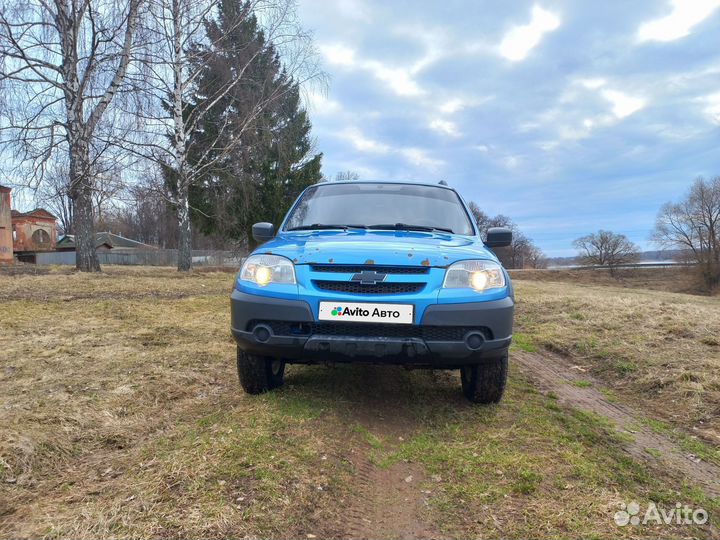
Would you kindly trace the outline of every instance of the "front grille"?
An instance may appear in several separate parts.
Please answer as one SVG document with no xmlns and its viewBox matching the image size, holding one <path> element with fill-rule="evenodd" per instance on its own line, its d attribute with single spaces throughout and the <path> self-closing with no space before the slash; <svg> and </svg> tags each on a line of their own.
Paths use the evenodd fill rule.
<svg viewBox="0 0 720 540">
<path fill-rule="evenodd" d="M 368 270 L 384 274 L 413 275 L 421 275 L 429 273 L 430 268 L 423 266 L 387 266 L 365 265 L 311 265 L 312 272 L 333 273 L 359 273 Z"/>
<path fill-rule="evenodd" d="M 364 295 L 365 294 L 396 294 L 415 293 L 423 289 L 426 283 L 383 282 L 372 284 L 362 284 L 361 282 L 313 280 L 314 285 L 319 289 L 329 291 L 341 292 Z"/>
<path fill-rule="evenodd" d="M 408 338 L 419 338 L 429 341 L 462 341 L 467 333 L 471 331 L 480 331 L 488 340 L 492 339 L 492 333 L 489 328 L 483 327 L 448 326 L 428 326 L 354 323 L 318 322 L 308 323 L 292 323 L 284 321 L 270 321 L 250 320 L 247 326 L 247 331 L 251 331 L 258 324 L 264 324 L 270 327 L 274 335 L 283 336 L 307 336 L 312 335 L 329 336 Z"/>
</svg>

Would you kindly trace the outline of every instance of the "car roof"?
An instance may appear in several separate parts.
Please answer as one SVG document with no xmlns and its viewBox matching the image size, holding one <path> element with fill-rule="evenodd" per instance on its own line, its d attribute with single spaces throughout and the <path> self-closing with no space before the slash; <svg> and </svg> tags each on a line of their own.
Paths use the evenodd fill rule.
<svg viewBox="0 0 720 540">
<path fill-rule="evenodd" d="M 344 180 L 342 181 L 329 181 L 316 183 L 314 186 L 322 186 L 348 184 L 391 184 L 414 185 L 443 188 L 455 191 L 453 188 L 445 184 L 441 184 L 437 181 L 409 180 Z"/>
</svg>

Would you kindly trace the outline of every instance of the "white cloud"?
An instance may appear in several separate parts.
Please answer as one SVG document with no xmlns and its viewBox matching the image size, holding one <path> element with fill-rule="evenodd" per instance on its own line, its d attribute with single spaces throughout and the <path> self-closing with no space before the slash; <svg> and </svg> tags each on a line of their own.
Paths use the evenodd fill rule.
<svg viewBox="0 0 720 540">
<path fill-rule="evenodd" d="M 548 140 L 550 141 L 542 141 L 536 144 L 542 150 L 546 152 L 549 152 L 554 150 L 560 146 L 561 145 L 560 141 L 552 140 Z"/>
<path fill-rule="evenodd" d="M 685 37 L 691 33 L 692 28 L 711 15 L 720 5 L 720 0 L 672 0 L 673 9 L 669 15 L 644 23 L 638 28 L 637 37 L 639 42 L 649 41 L 670 42 Z"/>
<path fill-rule="evenodd" d="M 373 154 L 395 154 L 401 156 L 412 165 L 426 169 L 435 170 L 444 164 L 443 160 L 436 159 L 429 156 L 426 151 L 420 148 L 411 147 L 399 148 L 394 148 L 384 143 L 368 138 L 357 127 L 348 127 L 337 133 L 337 136 L 350 142 L 357 151 Z"/>
<path fill-rule="evenodd" d="M 321 53 L 329 63 L 348 67 L 352 67 L 356 62 L 355 55 L 355 51 L 351 48 L 338 42 L 333 44 L 325 44 L 318 46 Z"/>
<path fill-rule="evenodd" d="M 454 98 L 447 101 L 440 105 L 439 109 L 442 113 L 451 114 L 460 110 L 465 107 L 464 101 L 458 98 Z"/>
<path fill-rule="evenodd" d="M 607 81 L 602 78 L 591 78 L 587 79 L 581 79 L 577 82 L 587 89 L 598 89 L 605 85 Z"/>
<path fill-rule="evenodd" d="M 566 140 L 573 140 L 571 141 L 579 140 L 587 138 L 590 134 L 591 128 L 585 125 L 578 126 L 568 125 L 563 125 L 559 127 L 558 133 L 561 139 Z"/>
<path fill-rule="evenodd" d="M 503 38 L 499 47 L 499 51 L 502 56 L 511 61 L 520 61 L 526 58 L 530 51 L 539 44 L 544 34 L 556 30 L 560 25 L 560 18 L 555 14 L 536 5 L 532 9 L 531 13 L 532 17 L 530 23 L 513 27 Z"/>
<path fill-rule="evenodd" d="M 424 150 L 417 148 L 403 148 L 398 152 L 409 162 L 413 165 L 430 169 L 436 169 L 444 164 L 443 161 L 429 157 Z"/>
<path fill-rule="evenodd" d="M 720 92 L 706 96 L 702 99 L 706 104 L 704 111 L 708 116 L 713 123 L 720 124 Z"/>
<path fill-rule="evenodd" d="M 410 24 L 402 24 L 391 29 L 392 33 L 405 39 L 420 43 L 425 50 L 424 54 L 421 56 L 408 67 L 411 74 L 416 74 L 433 65 L 440 60 L 447 57 L 452 56 L 452 45 L 455 41 L 454 36 L 448 33 L 447 27 L 442 26 L 438 26 L 416 23 Z"/>
<path fill-rule="evenodd" d="M 543 124 L 537 121 L 527 121 L 520 123 L 517 127 L 517 132 L 521 133 L 525 133 L 537 130 L 541 128 Z"/>
<path fill-rule="evenodd" d="M 368 138 L 363 135 L 360 130 L 354 127 L 348 127 L 337 134 L 342 138 L 347 140 L 352 143 L 356 150 L 364 152 L 381 154 L 388 153 L 391 148 L 385 144 Z"/>
<path fill-rule="evenodd" d="M 503 162 L 506 168 L 511 170 L 515 169 L 519 166 L 520 162 L 520 158 L 517 156 L 508 156 L 503 159 Z"/>
<path fill-rule="evenodd" d="M 478 107 L 487 103 L 495 99 L 495 95 L 488 95 L 484 96 L 468 97 L 458 98 L 460 97 L 451 98 L 441 102 L 438 106 L 438 111 L 444 114 L 453 114 L 461 110 L 469 108 Z"/>
<path fill-rule="evenodd" d="M 412 78 L 410 71 L 402 68 L 389 67 L 378 61 L 367 61 L 363 63 L 363 67 L 369 70 L 378 79 L 384 82 L 397 94 L 403 96 L 416 96 L 422 94 L 423 91 Z"/>
<path fill-rule="evenodd" d="M 340 14 L 350 19 L 365 22 L 370 20 L 371 18 L 369 14 L 370 11 L 366 3 L 360 0 L 335 0 L 335 7 Z"/>
<path fill-rule="evenodd" d="M 455 123 L 447 120 L 436 118 L 429 123 L 429 127 L 435 131 L 453 137 L 458 137 L 461 135 Z"/>
<path fill-rule="evenodd" d="M 490 151 L 490 147 L 489 146 L 484 144 L 482 144 L 474 146 L 475 149 L 483 153 L 487 153 Z"/>
<path fill-rule="evenodd" d="M 361 69 L 369 72 L 377 79 L 385 83 L 395 94 L 403 96 L 416 96 L 425 93 L 412 78 L 412 70 L 389 66 L 382 62 L 375 60 L 364 60 L 356 56 L 355 50 L 341 43 L 328 43 L 319 45 L 319 50 L 328 63 L 338 66 L 353 69 Z"/>
<path fill-rule="evenodd" d="M 305 104 L 309 111 L 314 115 L 330 115 L 339 113 L 342 109 L 341 105 L 337 101 L 330 99 L 322 93 L 318 92 L 309 92 L 304 97 Z"/>
<path fill-rule="evenodd" d="M 644 99 L 630 96 L 619 91 L 610 89 L 605 89 L 601 91 L 601 95 L 612 104 L 612 112 L 617 118 L 621 119 L 631 115 L 645 107 L 646 103 Z"/>
</svg>

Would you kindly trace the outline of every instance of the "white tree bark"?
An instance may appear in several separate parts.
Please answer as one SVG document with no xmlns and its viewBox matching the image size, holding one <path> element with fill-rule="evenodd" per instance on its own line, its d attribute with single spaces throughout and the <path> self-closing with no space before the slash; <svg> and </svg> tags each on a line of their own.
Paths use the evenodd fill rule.
<svg viewBox="0 0 720 540">
<path fill-rule="evenodd" d="M 18 150 L 19 170 L 23 170 L 28 183 L 38 185 L 44 180 L 48 165 L 57 160 L 67 163 L 69 174 L 67 192 L 72 202 L 77 255 L 76 266 L 80 271 L 100 271 L 100 265 L 96 256 L 92 197 L 94 188 L 93 163 L 97 130 L 126 75 L 131 59 L 133 41 L 137 28 L 141 0 L 130 0 L 126 3 L 112 0 L 55 0 L 51 5 L 43 0 L 29 0 L 21 6 L 11 0 L 0 5 L 0 81 L 6 89 L 5 117 L 0 129 L 7 137 L 0 140 L 3 145 Z M 39 103 L 34 107 L 27 107 L 28 102 Z"/>
<path fill-rule="evenodd" d="M 178 270 L 187 272 L 191 267 L 192 232 L 189 193 L 205 171 L 234 151 L 241 144 L 243 134 L 270 103 L 283 96 L 277 95 L 267 96 L 252 105 L 240 126 L 234 125 L 231 137 L 227 137 L 230 126 L 220 126 L 215 142 L 233 140 L 221 148 L 214 144 L 209 145 L 211 149 L 194 158 L 190 164 L 190 134 L 201 126 L 208 112 L 238 85 L 246 82 L 246 71 L 261 52 L 257 50 L 235 74 L 235 78 L 199 103 L 190 103 L 196 79 L 200 74 L 202 66 L 193 55 L 192 43 L 208 43 L 204 24 L 216 6 L 211 0 L 149 0 L 150 15 L 147 32 L 151 44 L 145 56 L 143 90 L 150 99 L 145 109 L 140 113 L 144 125 L 137 135 L 144 143 L 128 145 L 129 150 L 164 167 L 170 168 L 177 185 L 169 191 L 168 199 L 176 211 L 178 231 Z M 268 44 L 293 46 L 295 50 L 285 64 L 286 73 L 300 82 L 313 79 L 321 75 L 317 64 L 308 61 L 314 54 L 310 37 L 297 26 L 293 11 L 294 0 L 251 0 L 235 23 L 240 24 L 255 13 L 262 17 L 264 35 Z"/>
</svg>

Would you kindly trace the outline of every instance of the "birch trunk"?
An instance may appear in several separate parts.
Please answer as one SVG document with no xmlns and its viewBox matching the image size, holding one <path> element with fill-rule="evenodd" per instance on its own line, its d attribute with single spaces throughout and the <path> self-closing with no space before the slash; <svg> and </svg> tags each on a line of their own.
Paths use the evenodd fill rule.
<svg viewBox="0 0 720 540">
<path fill-rule="evenodd" d="M 173 0 L 172 7 L 173 31 L 173 112 L 174 134 L 173 141 L 177 179 L 177 193 L 176 208 L 178 223 L 178 260 L 177 267 L 179 271 L 190 271 L 192 264 L 192 233 L 190 216 L 189 193 L 189 182 L 186 157 L 186 128 L 183 113 L 184 102 L 183 97 L 184 86 L 183 75 L 184 62 L 182 45 L 182 17 L 181 0 Z"/>
<path fill-rule="evenodd" d="M 177 267 L 179 271 L 190 271 L 192 264 L 192 233 L 189 208 L 189 195 L 186 183 L 184 181 L 182 187 L 179 187 L 178 192 L 177 217 L 178 217 L 178 263 Z"/>
</svg>

